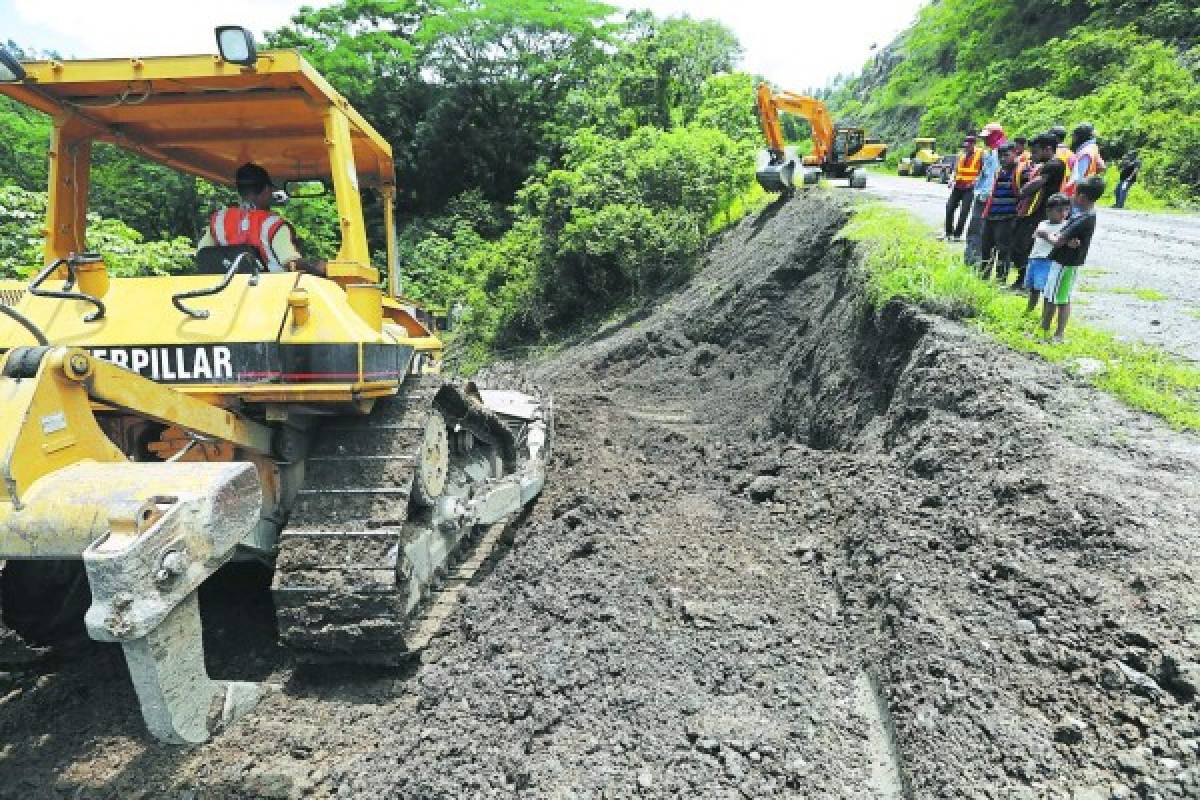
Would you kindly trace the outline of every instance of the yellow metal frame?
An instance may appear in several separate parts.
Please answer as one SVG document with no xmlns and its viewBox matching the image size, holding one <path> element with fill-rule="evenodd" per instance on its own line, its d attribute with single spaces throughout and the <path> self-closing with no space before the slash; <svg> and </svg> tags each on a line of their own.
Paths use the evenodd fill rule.
<svg viewBox="0 0 1200 800">
<path fill-rule="evenodd" d="M 125 456 L 115 447 L 96 423 L 91 404 L 98 403 L 232 444 L 260 454 L 271 453 L 271 430 L 237 415 L 96 359 L 78 348 L 57 348 L 44 355 L 35 378 L 18 379 L 0 378 L 0 418 L 12 423 L 0 427 L 0 475 L 8 502 L 19 508 L 21 493 L 40 477 L 80 461 L 126 461 Z"/>
<path fill-rule="evenodd" d="M 236 165 L 252 159 L 268 167 L 276 180 L 323 178 L 333 183 L 341 236 L 340 250 L 328 269 L 329 277 L 345 285 L 380 282 L 380 271 L 371 266 L 359 192 L 361 184 L 379 189 L 387 202 L 388 272 L 396 286 L 394 217 L 390 205 L 395 199 L 394 166 L 390 144 L 296 51 L 269 51 L 261 54 L 253 70 L 229 64 L 214 56 L 197 56 L 33 62 L 24 65 L 28 76 L 23 83 L 0 84 L 0 93 L 53 116 L 54 130 L 50 151 L 49 206 L 44 254 L 45 264 L 85 249 L 88 178 L 92 142 L 112 143 L 172 169 L 230 186 Z"/>
<path fill-rule="evenodd" d="M 0 85 L 0 93 L 53 116 L 44 258 L 46 264 L 86 250 L 87 196 L 93 143 L 108 142 L 183 173 L 229 186 L 237 165 L 250 159 L 266 165 L 276 180 L 323 178 L 332 185 L 341 233 L 339 252 L 326 266 L 327 282 L 307 275 L 263 275 L 253 289 L 240 274 L 222 293 L 190 302 L 210 315 L 204 319 L 189 318 L 171 309 L 172 294 L 211 287 L 217 278 L 203 275 L 112 279 L 96 264 L 99 275 L 80 275 L 110 309 L 106 318 L 87 323 L 81 301 L 40 299 L 12 288 L 0 287 L 0 300 L 14 304 L 57 344 L 89 347 L 264 342 L 287 344 L 364 343 L 409 345 L 422 354 L 421 366 L 439 363 L 442 345 L 411 302 L 400 296 L 394 210 L 396 191 L 391 147 L 296 51 L 266 51 L 252 69 L 230 64 L 215 56 L 198 56 L 29 62 L 25 81 Z M 361 379 L 337 384 L 173 385 L 170 391 L 221 406 L 249 403 L 363 403 L 396 392 L 397 380 L 369 382 Z M 390 297 L 380 296 L 381 271 L 371 265 L 360 191 L 364 185 L 378 189 L 384 202 Z M 0 316 L 0 348 L 31 343 L 9 318 Z M 147 313 L 162 315 L 153 332 L 144 325 Z M 68 277 L 65 265 L 56 279 Z"/>
</svg>

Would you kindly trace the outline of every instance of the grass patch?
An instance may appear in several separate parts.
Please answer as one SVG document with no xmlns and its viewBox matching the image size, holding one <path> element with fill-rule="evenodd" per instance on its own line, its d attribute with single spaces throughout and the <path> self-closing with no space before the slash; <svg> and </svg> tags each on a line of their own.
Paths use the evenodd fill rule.
<svg viewBox="0 0 1200 800">
<path fill-rule="evenodd" d="M 755 181 L 746 189 L 730 198 L 712 217 L 709 221 L 706 234 L 713 235 L 736 223 L 748 214 L 756 212 L 766 206 L 777 196 L 768 193 Z"/>
<path fill-rule="evenodd" d="M 973 315 L 987 304 L 996 290 L 965 265 L 952 249 L 933 239 L 927 226 L 913 215 L 892 208 L 881 203 L 867 202 L 857 206 L 851 220 L 841 233 L 842 237 L 866 246 L 865 266 L 868 273 L 867 289 L 870 302 L 877 307 L 894 298 L 903 299 L 933 311 L 957 317 Z"/>
<path fill-rule="evenodd" d="M 1065 344 L 1052 345 L 1042 339 L 1035 315 L 1025 315 L 1026 300 L 980 279 L 949 247 L 933 239 L 927 226 L 909 213 L 878 203 L 860 204 L 842 236 L 863 246 L 869 300 L 876 308 L 896 297 L 949 316 L 971 318 L 972 323 L 1014 350 L 1036 354 L 1051 362 L 1069 366 L 1083 357 L 1101 362 L 1105 368 L 1086 377 L 1094 386 L 1111 393 L 1130 406 L 1160 416 L 1177 429 L 1200 431 L 1200 367 L 1147 345 L 1119 342 L 1112 334 L 1072 321 Z"/>
</svg>

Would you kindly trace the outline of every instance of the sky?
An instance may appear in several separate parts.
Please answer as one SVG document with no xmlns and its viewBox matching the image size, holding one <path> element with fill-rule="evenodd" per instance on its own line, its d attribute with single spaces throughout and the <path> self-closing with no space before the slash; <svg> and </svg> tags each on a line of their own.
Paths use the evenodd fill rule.
<svg viewBox="0 0 1200 800">
<path fill-rule="evenodd" d="M 871 46 L 883 47 L 912 20 L 924 0 L 632 0 L 608 0 L 622 9 L 647 8 L 663 16 L 687 13 L 696 18 L 715 18 L 733 29 L 745 49 L 742 70 L 767 76 L 779 88 L 798 90 L 824 85 L 837 74 L 855 72 L 872 53 Z M 136 56 L 214 52 L 213 27 L 222 24 L 239 24 L 257 32 L 281 26 L 300 5 L 328 5 L 330 0 L 0 0 L 0 41 L 11 39 L 26 47 L 55 50 L 68 57 Z"/>
</svg>

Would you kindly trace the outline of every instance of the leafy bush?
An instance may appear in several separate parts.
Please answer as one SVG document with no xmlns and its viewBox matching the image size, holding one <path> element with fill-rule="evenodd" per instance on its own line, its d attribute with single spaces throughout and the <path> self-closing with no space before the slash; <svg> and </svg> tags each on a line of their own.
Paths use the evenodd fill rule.
<svg viewBox="0 0 1200 800">
<path fill-rule="evenodd" d="M 185 237 L 145 242 L 142 234 L 122 222 L 89 214 L 87 248 L 103 255 L 111 274 L 120 277 L 155 274 L 160 275 L 181 272 L 193 264 L 194 245 Z M 12 186 L 0 186 L 0 278 L 26 278 L 35 273 L 43 261 L 43 234 L 47 202 L 46 193 L 28 191 Z"/>
<path fill-rule="evenodd" d="M 495 348 L 523 342 L 650 294 L 664 285 L 686 276 L 710 229 L 711 219 L 745 189 L 749 152 L 721 131 L 694 125 L 669 131 L 651 127 L 638 128 L 629 138 L 615 138 L 585 130 L 568 141 L 562 167 L 530 181 L 518 194 L 513 227 L 496 241 L 487 244 L 461 262 L 460 272 L 467 287 L 466 337 Z M 452 241 L 437 233 L 435 241 Z"/>
</svg>

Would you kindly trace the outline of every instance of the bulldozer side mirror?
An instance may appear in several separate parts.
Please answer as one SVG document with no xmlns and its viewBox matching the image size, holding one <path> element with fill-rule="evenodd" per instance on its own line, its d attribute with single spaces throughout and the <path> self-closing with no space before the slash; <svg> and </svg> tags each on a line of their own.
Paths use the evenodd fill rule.
<svg viewBox="0 0 1200 800">
<path fill-rule="evenodd" d="M 219 53 L 224 61 L 246 67 L 255 67 L 257 60 L 257 52 L 252 33 L 241 26 L 220 26 L 215 29 Z"/>
<path fill-rule="evenodd" d="M 17 83 L 24 80 L 26 76 L 26 72 L 16 57 L 11 54 L 7 49 L 0 47 L 0 83 Z"/>
<path fill-rule="evenodd" d="M 289 181 L 285 183 L 285 190 L 287 195 L 292 198 L 304 199 L 320 197 L 326 194 L 326 186 L 321 180 L 299 180 L 297 181 Z"/>
</svg>

